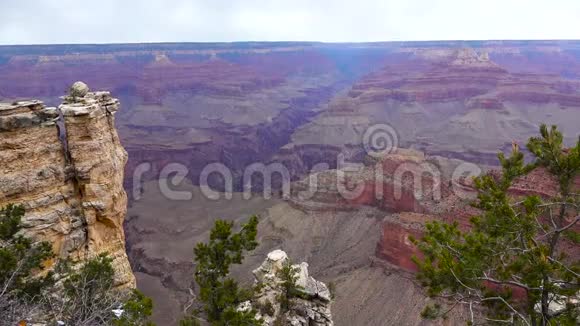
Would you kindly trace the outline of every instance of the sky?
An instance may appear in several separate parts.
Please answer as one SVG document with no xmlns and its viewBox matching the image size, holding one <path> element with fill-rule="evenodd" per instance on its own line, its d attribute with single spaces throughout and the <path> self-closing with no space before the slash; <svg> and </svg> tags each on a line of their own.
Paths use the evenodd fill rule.
<svg viewBox="0 0 580 326">
<path fill-rule="evenodd" d="M 350 0 L 122 0 L 0 0 L 0 44 L 122 43 L 164 42 L 291 41 L 356 42 L 439 40 L 540 39 L 580 39 L 580 0 Z"/>
</svg>

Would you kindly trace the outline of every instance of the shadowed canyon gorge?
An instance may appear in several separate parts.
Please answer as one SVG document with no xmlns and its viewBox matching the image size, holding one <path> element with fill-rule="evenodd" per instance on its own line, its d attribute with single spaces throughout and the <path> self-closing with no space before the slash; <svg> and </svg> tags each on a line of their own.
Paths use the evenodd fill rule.
<svg viewBox="0 0 580 326">
<path fill-rule="evenodd" d="M 261 216 L 258 234 L 260 245 L 233 273 L 248 283 L 250 274 L 273 249 L 282 249 L 295 260 L 308 262 L 310 272 L 316 279 L 337 285 L 332 314 L 336 325 L 423 325 L 420 312 L 429 300 L 414 279 L 411 256 L 417 252 L 408 237 L 420 235 L 425 220 L 458 221 L 463 227 L 476 211 L 468 203 L 476 194 L 468 178 L 455 173 L 463 166 L 469 172 L 493 169 L 497 162 L 496 152 L 510 150 L 513 141 L 522 144 L 537 132 L 540 123 L 557 124 L 572 144 L 580 134 L 580 41 L 461 41 L 453 42 L 405 42 L 341 44 L 323 43 L 206 43 L 86 45 L 0 46 L 0 101 L 7 102 L 36 98 L 55 106 L 71 84 L 80 79 L 96 90 L 107 90 L 122 103 L 114 118 L 120 140 L 128 155 L 123 185 L 130 199 L 124 225 L 127 254 L 140 289 L 155 300 L 154 319 L 164 325 L 174 325 L 191 297 L 193 244 L 205 240 L 216 218 L 241 221 L 254 213 Z M 253 196 L 244 199 L 244 170 L 253 163 L 280 164 L 287 170 L 292 190 L 286 194 L 275 177 L 273 198 L 262 198 L 261 178 L 251 180 Z M 206 165 L 220 162 L 232 172 L 233 196 L 228 200 L 222 193 L 219 200 L 206 198 L 200 180 Z M 371 158 L 365 145 L 365 132 L 375 125 L 390 125 L 394 151 Z M 518 182 L 511 192 L 544 194 L 557 186 L 538 172 Z M 176 163 L 185 169 L 186 178 L 170 187 L 172 192 L 191 193 L 185 200 L 169 199 L 159 181 L 175 177 L 163 168 Z M 360 165 L 360 170 L 342 175 L 341 160 Z M 361 185 L 361 191 L 346 199 L 338 188 Z M 211 189 L 225 191 L 224 180 L 214 176 L 208 179 Z M 313 177 L 319 186 L 307 199 L 303 195 Z M 460 312 L 442 324 L 451 325 L 462 317 Z M 415 190 L 417 181 L 423 186 L 420 195 Z M 402 165 L 408 166 L 407 173 L 397 172 Z M 12 110 L 28 110 L 15 104 Z M 48 136 L 39 134 L 36 141 Z"/>
</svg>

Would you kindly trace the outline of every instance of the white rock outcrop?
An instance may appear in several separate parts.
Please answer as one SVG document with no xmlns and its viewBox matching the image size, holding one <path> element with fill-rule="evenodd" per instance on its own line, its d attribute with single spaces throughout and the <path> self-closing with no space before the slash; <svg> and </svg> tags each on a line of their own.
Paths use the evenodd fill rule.
<svg viewBox="0 0 580 326">
<path fill-rule="evenodd" d="M 308 264 L 304 262 L 300 264 L 292 265 L 296 270 L 298 278 L 296 283 L 302 293 L 301 297 L 293 298 L 290 310 L 283 312 L 279 303 L 279 298 L 282 293 L 282 281 L 279 276 L 279 272 L 289 261 L 288 255 L 283 250 L 274 250 L 268 254 L 267 258 L 260 267 L 253 271 L 256 284 L 260 289 L 252 303 L 254 309 L 258 311 L 257 317 L 262 319 L 265 325 L 275 325 L 276 321 L 281 321 L 283 325 L 306 326 L 314 325 L 317 326 L 333 326 L 331 311 L 331 294 L 327 286 L 322 282 L 316 280 L 308 274 Z"/>
</svg>

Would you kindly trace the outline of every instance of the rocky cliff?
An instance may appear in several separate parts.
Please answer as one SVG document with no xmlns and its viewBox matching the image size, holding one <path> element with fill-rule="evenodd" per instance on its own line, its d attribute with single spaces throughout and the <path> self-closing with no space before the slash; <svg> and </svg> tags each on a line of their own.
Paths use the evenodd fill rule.
<svg viewBox="0 0 580 326">
<path fill-rule="evenodd" d="M 79 82 L 71 92 L 75 96 L 65 96 L 59 108 L 45 107 L 41 101 L 15 102 L 9 104 L 0 104 L 0 206 L 11 204 L 22 204 L 27 211 L 23 221 L 25 234 L 39 241 L 50 241 L 58 258 L 48 264 L 53 265 L 57 260 L 68 258 L 76 263 L 105 252 L 111 255 L 116 272 L 116 285 L 124 287 L 135 287 L 135 281 L 125 251 L 125 238 L 123 230 L 123 221 L 126 213 L 127 197 L 123 187 L 123 170 L 128 157 L 120 143 L 114 124 L 114 113 L 119 109 L 119 101 L 106 92 L 88 92 L 87 86 Z"/>
<path fill-rule="evenodd" d="M 297 277 L 296 284 L 301 295 L 293 299 L 288 311 L 283 311 L 278 299 L 283 293 L 282 285 L 284 281 L 280 278 L 279 274 L 286 264 L 290 264 L 289 258 L 283 250 L 274 250 L 268 254 L 266 259 L 261 266 L 254 270 L 255 281 L 261 289 L 253 303 L 248 302 L 240 308 L 242 309 L 253 305 L 258 311 L 257 317 L 263 320 L 264 326 L 276 325 L 311 326 L 334 326 L 331 311 L 331 294 L 325 283 L 316 280 L 308 274 L 308 263 L 304 262 L 300 264 L 292 265 Z"/>
</svg>

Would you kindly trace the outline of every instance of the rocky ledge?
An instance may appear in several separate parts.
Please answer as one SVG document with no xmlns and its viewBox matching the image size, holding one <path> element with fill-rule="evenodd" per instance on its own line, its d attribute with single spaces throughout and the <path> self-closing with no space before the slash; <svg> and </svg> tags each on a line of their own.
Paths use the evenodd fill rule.
<svg viewBox="0 0 580 326">
<path fill-rule="evenodd" d="M 277 325 L 281 320 L 283 325 L 304 326 L 329 326 L 334 325 L 331 313 L 331 293 L 326 285 L 310 276 L 308 270 L 308 263 L 304 262 L 292 266 L 296 272 L 297 279 L 296 284 L 301 295 L 293 300 L 292 306 L 284 313 L 279 302 L 279 298 L 282 294 L 282 281 L 279 276 L 279 272 L 290 262 L 286 253 L 281 250 L 274 250 L 268 254 L 266 260 L 253 272 L 256 284 L 260 289 L 254 301 L 245 303 L 240 309 L 247 309 L 252 306 L 258 311 L 257 317 L 263 320 L 264 325 Z"/>
<path fill-rule="evenodd" d="M 116 273 L 116 285 L 123 287 L 135 287 L 135 281 L 125 251 L 125 236 L 123 230 L 123 222 L 126 214 L 127 198 L 123 186 L 123 170 L 128 157 L 120 143 L 114 124 L 114 114 L 120 103 L 107 92 L 91 93 L 83 83 L 75 83 L 69 96 L 63 97 L 64 103 L 57 108 L 46 108 L 41 101 L 16 102 L 9 104 L 0 104 L 0 208 L 10 204 L 24 205 L 26 212 L 23 221 L 24 233 L 38 241 L 49 241 L 57 257 L 48 264 L 53 266 L 59 259 L 69 259 L 76 263 L 106 252 L 111 256 Z"/>
</svg>

